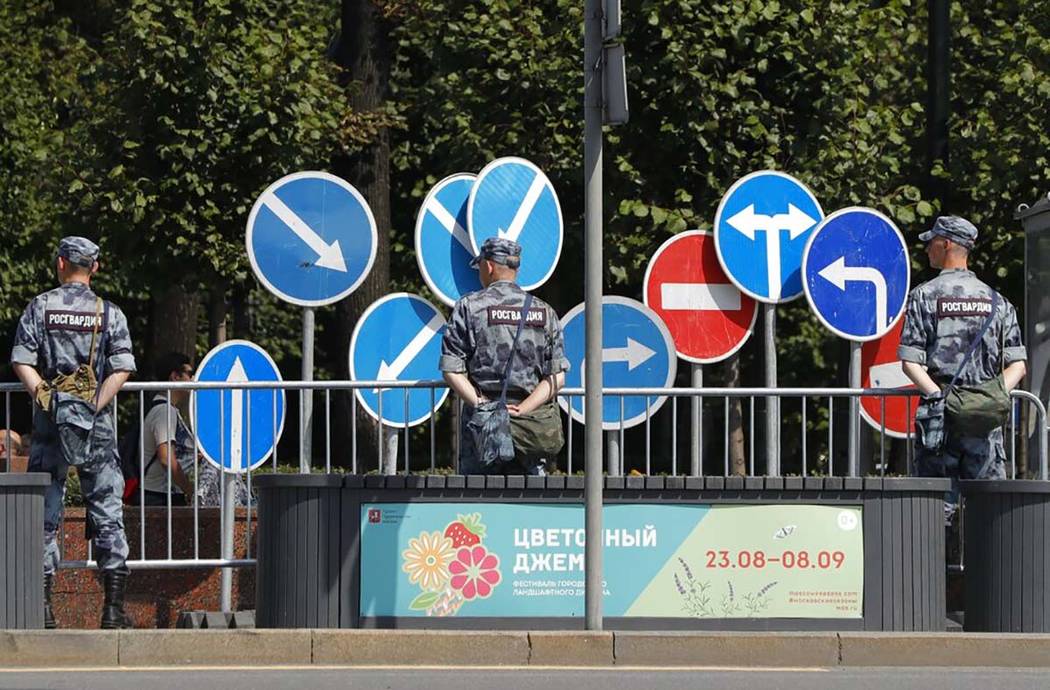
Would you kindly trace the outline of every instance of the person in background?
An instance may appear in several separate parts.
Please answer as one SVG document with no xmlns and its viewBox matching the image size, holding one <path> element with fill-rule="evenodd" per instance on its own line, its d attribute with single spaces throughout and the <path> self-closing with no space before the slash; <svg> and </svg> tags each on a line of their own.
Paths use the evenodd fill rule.
<svg viewBox="0 0 1050 690">
<path fill-rule="evenodd" d="M 155 394 L 144 417 L 142 433 L 143 457 L 146 463 L 142 481 L 144 492 L 144 506 L 166 506 L 170 487 L 171 506 L 187 506 L 189 496 L 193 495 L 192 476 L 196 451 L 194 438 L 178 409 L 189 400 L 190 390 L 178 389 Z M 187 382 L 193 379 L 194 370 L 187 355 L 175 351 L 167 353 L 158 359 L 154 371 L 156 381 Z"/>
</svg>

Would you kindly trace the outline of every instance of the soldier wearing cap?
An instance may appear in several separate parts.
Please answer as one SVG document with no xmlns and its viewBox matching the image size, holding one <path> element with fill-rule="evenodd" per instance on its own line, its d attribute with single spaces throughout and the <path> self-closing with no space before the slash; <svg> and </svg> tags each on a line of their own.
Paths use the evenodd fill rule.
<svg viewBox="0 0 1050 690">
<path fill-rule="evenodd" d="M 103 628 L 131 627 L 122 606 L 128 573 L 126 561 L 129 552 L 122 515 L 123 476 L 119 465 L 112 402 L 119 389 L 136 368 L 126 318 L 119 308 L 96 297 L 89 284 L 98 267 L 99 246 L 84 237 L 66 237 L 60 242 L 55 262 L 59 286 L 34 298 L 25 309 L 18 326 L 10 359 L 16 374 L 35 401 L 29 471 L 50 473 L 52 482 L 45 494 L 44 545 L 45 597 L 45 627 L 57 627 L 50 602 L 54 574 L 60 559 L 56 535 L 62 517 L 66 478 L 70 465 L 76 468 L 87 509 L 87 520 L 95 557 L 103 577 L 105 601 L 101 622 Z"/>
<path fill-rule="evenodd" d="M 916 384 L 924 398 L 919 409 L 941 396 L 942 390 L 958 372 L 957 386 L 980 384 L 1001 375 L 1007 392 L 1016 387 L 1026 373 L 1026 350 L 1023 345 L 1014 307 L 968 269 L 968 257 L 978 235 L 976 227 L 964 218 L 943 215 L 937 219 L 933 227 L 920 235 L 931 266 L 941 271 L 937 277 L 914 288 L 910 293 L 898 352 L 905 374 Z M 933 453 L 917 445 L 915 459 L 917 475 L 958 479 L 1005 478 L 1003 434 L 1001 426 L 986 436 L 967 435 L 965 429 L 947 429 L 944 447 L 940 453 Z M 969 361 L 960 369 L 970 345 L 979 334 L 995 304 L 995 316 Z"/>
<path fill-rule="evenodd" d="M 522 248 L 517 242 L 501 238 L 488 238 L 470 265 L 478 269 L 483 289 L 463 297 L 455 305 L 443 339 L 439 366 L 445 379 L 465 404 L 461 427 L 460 470 L 462 474 L 512 473 L 545 474 L 547 458 L 523 455 L 515 443 L 515 461 L 508 466 L 490 467 L 482 463 L 466 429 L 476 406 L 481 402 L 498 399 L 504 382 L 504 375 L 527 295 L 516 283 Z M 564 373 L 568 368 L 560 322 L 552 307 L 534 297 L 509 371 L 507 390 L 508 409 L 512 417 L 554 411 L 557 433 L 561 433 L 561 420 L 554 401 L 557 390 L 564 385 Z"/>
</svg>

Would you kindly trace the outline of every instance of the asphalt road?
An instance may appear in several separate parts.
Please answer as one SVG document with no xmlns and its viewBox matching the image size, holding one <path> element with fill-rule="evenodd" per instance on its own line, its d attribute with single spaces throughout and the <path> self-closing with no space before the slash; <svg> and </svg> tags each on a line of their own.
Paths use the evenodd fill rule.
<svg viewBox="0 0 1050 690">
<path fill-rule="evenodd" d="M 710 690 L 825 689 L 872 690 L 890 687 L 894 690 L 981 690 L 1011 690 L 1047 688 L 1046 669 L 945 669 L 941 668 L 773 669 L 731 669 L 703 668 L 680 670 L 646 669 L 487 669 L 465 668 L 416 669 L 394 668 L 327 668 L 306 667 L 271 669 L 181 669 L 62 671 L 24 671 L 0 670 L 0 688 L 47 689 L 167 690 L 265 690 L 291 688 L 358 690 L 470 690 L 488 688 L 523 690 L 555 690 L 562 687 L 574 690 Z"/>
</svg>

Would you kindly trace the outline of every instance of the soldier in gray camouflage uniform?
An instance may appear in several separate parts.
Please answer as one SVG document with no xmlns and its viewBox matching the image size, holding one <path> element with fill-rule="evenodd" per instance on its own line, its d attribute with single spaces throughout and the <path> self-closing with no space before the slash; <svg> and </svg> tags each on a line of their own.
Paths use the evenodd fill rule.
<svg viewBox="0 0 1050 690">
<path fill-rule="evenodd" d="M 100 315 L 98 299 L 90 287 L 90 279 L 98 268 L 99 246 L 82 237 L 66 237 L 60 242 L 56 260 L 59 287 L 34 298 L 26 308 L 18 326 L 11 358 L 15 373 L 34 399 L 33 437 L 28 471 L 48 472 L 53 480 L 45 495 L 44 554 L 45 592 L 45 627 L 56 627 L 51 606 L 51 592 L 54 574 L 60 558 L 56 535 L 62 516 L 65 484 L 69 466 L 76 467 L 87 509 L 88 525 L 96 558 L 103 577 L 105 597 L 102 628 L 131 627 L 122 606 L 128 571 L 126 561 L 129 550 L 125 533 L 122 510 L 123 477 L 119 466 L 112 399 L 136 367 L 127 322 L 119 307 L 104 301 Z M 100 385 L 85 394 L 91 401 L 60 389 L 53 390 L 48 410 L 41 409 L 39 392 L 60 375 L 69 375 L 90 361 L 92 341 L 96 340 L 95 376 Z"/>
<path fill-rule="evenodd" d="M 463 297 L 455 305 L 443 339 L 439 367 L 445 379 L 465 403 L 461 427 L 460 474 L 501 474 L 520 473 L 541 475 L 546 473 L 546 458 L 527 457 L 516 452 L 515 461 L 508 466 L 488 467 L 482 464 L 466 430 L 475 406 L 480 402 L 497 399 L 500 395 L 505 370 L 527 294 L 515 283 L 521 259 L 521 246 L 517 243 L 503 238 L 488 238 L 471 264 L 478 268 L 483 289 Z M 564 374 L 570 367 L 564 353 L 564 341 L 559 318 L 552 308 L 534 297 L 508 377 L 508 408 L 511 415 L 531 413 L 543 405 L 556 405 L 554 398 L 558 389 L 564 385 Z"/>
<path fill-rule="evenodd" d="M 980 331 L 992 308 L 994 290 L 968 270 L 968 255 L 977 237 L 977 228 L 960 217 L 944 216 L 937 219 L 932 229 L 921 234 L 931 266 L 942 271 L 937 277 L 913 289 L 910 294 L 898 352 L 905 373 L 917 386 L 926 400 L 936 399 L 958 370 L 973 340 Z M 915 455 L 916 473 L 920 476 L 947 477 L 955 479 L 1005 479 L 1005 456 L 1002 427 L 995 429 L 987 436 L 968 436 L 963 429 L 948 428 L 943 452 L 935 455 L 917 445 Z M 957 385 L 980 384 L 1003 374 L 1006 390 L 1012 390 L 1026 374 L 1026 350 L 1023 345 L 1014 307 L 999 294 L 995 318 L 969 361 L 959 374 Z"/>
</svg>

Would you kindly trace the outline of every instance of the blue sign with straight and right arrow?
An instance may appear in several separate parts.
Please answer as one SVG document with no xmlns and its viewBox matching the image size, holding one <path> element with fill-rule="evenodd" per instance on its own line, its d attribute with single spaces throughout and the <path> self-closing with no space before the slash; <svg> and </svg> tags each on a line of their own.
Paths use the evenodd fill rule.
<svg viewBox="0 0 1050 690">
<path fill-rule="evenodd" d="M 851 207 L 832 212 L 814 231 L 807 244 L 802 265 L 806 297 L 818 318 L 829 330 L 846 339 L 861 342 L 880 338 L 892 328 L 904 312 L 910 281 L 910 262 L 907 245 L 900 231 L 888 217 L 871 208 Z"/>
<path fill-rule="evenodd" d="M 718 258 L 727 276 L 742 292 L 763 303 L 778 303 L 794 299 L 802 293 L 800 270 L 803 250 L 810 233 L 823 217 L 823 212 L 815 196 L 803 183 L 785 173 L 767 170 L 752 173 L 735 182 L 722 198 L 715 216 L 714 235 Z"/>
<path fill-rule="evenodd" d="M 266 288 L 282 300 L 305 307 L 318 307 L 336 302 L 353 292 L 370 272 L 376 255 L 378 240 L 376 222 L 364 197 L 351 185 L 340 178 L 324 172 L 308 171 L 285 176 L 268 187 L 255 202 L 249 215 L 246 231 L 246 248 L 253 271 Z"/>
<path fill-rule="evenodd" d="M 285 394 L 283 390 L 264 389 L 204 389 L 193 392 L 190 408 L 192 423 L 197 435 L 200 449 L 206 459 L 221 469 L 231 472 L 241 472 L 261 466 L 274 450 L 283 430 L 285 418 Z M 194 379 L 199 382 L 280 382 L 282 378 L 272 358 L 259 345 L 243 340 L 229 340 L 211 350 L 200 363 Z"/>
<path fill-rule="evenodd" d="M 482 289 L 477 268 L 471 267 L 470 262 L 475 254 L 467 228 L 467 205 L 476 176 L 468 173 L 459 173 L 445 178 L 436 184 L 425 197 L 417 217 L 415 232 L 415 243 L 417 263 L 425 281 L 436 297 L 448 306 L 453 306 L 458 299 L 469 293 Z"/>
<path fill-rule="evenodd" d="M 475 256 L 486 238 L 499 236 L 518 242 L 522 247 L 522 260 L 517 282 L 525 290 L 532 290 L 544 284 L 550 277 L 558 263 L 563 241 L 563 220 L 557 195 L 551 182 L 537 166 L 524 158 L 506 157 L 492 161 L 479 173 L 468 202 L 468 229 Z"/>
<path fill-rule="evenodd" d="M 603 387 L 668 388 L 673 386 L 676 373 L 677 355 L 670 331 L 659 316 L 646 305 L 626 297 L 604 296 L 602 302 L 603 334 L 602 341 Z M 613 430 L 631 427 L 644 422 L 647 416 L 655 413 L 666 400 L 666 396 L 603 396 L 603 430 Z M 566 387 L 580 387 L 584 386 L 585 354 L 584 303 L 570 310 L 561 320 L 564 334 L 565 353 L 570 363 L 570 370 L 566 375 Z M 584 402 L 582 397 L 573 397 L 571 401 L 559 396 L 559 404 L 579 423 L 584 423 Z"/>
<path fill-rule="evenodd" d="M 365 310 L 353 331 L 349 351 L 349 367 L 352 381 L 400 381 L 439 380 L 443 377 L 438 367 L 442 338 L 446 325 L 445 318 L 435 306 L 421 297 L 407 293 L 394 293 L 379 299 Z M 427 388 L 388 388 L 383 390 L 359 388 L 354 392 L 367 413 L 385 425 L 397 427 L 414 426 L 427 420 L 443 403 L 450 391 L 446 388 L 434 390 Z"/>
</svg>

